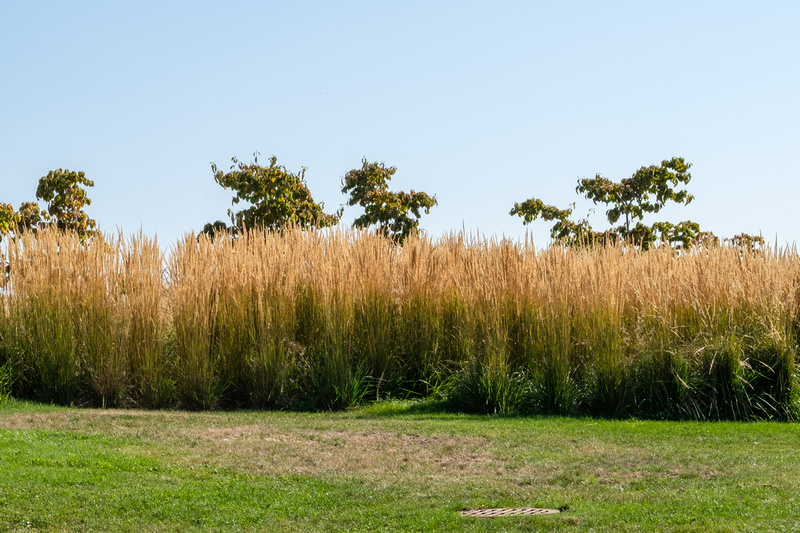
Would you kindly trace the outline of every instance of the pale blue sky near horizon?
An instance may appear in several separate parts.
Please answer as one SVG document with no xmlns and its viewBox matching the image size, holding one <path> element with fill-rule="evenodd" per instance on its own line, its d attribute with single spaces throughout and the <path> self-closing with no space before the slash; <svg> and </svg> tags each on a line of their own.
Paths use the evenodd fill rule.
<svg viewBox="0 0 800 533">
<path fill-rule="evenodd" d="M 391 187 L 435 194 L 440 204 L 422 218 L 421 227 L 434 237 L 465 228 L 471 233 L 516 239 L 531 231 L 537 246 L 549 243 L 549 224 L 539 222 L 527 227 L 508 213 L 515 203 L 534 196 L 562 208 L 575 201 L 578 218 L 595 209 L 590 219 L 598 229 L 607 227 L 602 208 L 575 194 L 576 180 L 598 174 L 617 180 L 628 177 L 640 167 L 679 155 L 691 163 L 693 203 L 644 219 L 693 220 L 724 238 L 746 231 L 782 245 L 800 240 L 796 205 L 800 196 L 800 168 L 796 161 L 800 144 L 800 3 L 727 1 L 619 2 L 451 1 L 133 2 L 4 0 L 0 5 L 0 201 L 17 205 L 34 198 L 38 179 L 54 168 L 81 170 L 95 182 L 87 212 L 104 232 L 157 234 L 162 247 L 214 220 L 226 220 L 232 194 L 214 183 L 210 163 L 228 168 L 232 156 L 249 162 L 255 150 L 296 172 L 303 166 L 312 195 L 331 213 L 346 201 L 339 180 L 365 158 L 398 167 Z M 346 206 L 343 223 L 349 224 L 361 211 Z"/>
</svg>

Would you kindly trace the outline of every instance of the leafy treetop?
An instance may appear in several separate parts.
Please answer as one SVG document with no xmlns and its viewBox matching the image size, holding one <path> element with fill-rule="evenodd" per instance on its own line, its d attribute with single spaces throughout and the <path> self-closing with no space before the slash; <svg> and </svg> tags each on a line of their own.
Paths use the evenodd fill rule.
<svg viewBox="0 0 800 533">
<path fill-rule="evenodd" d="M 82 239 L 95 234 L 96 222 L 83 211 L 84 206 L 92 204 L 82 186 L 93 187 L 94 182 L 86 178 L 84 172 L 72 172 L 68 170 L 58 169 L 41 178 L 36 193 L 37 199 L 44 200 L 48 205 L 47 211 L 44 215 L 44 223 L 52 224 L 62 230 L 76 232 Z M 21 210 L 25 212 L 25 223 L 38 224 L 40 220 L 32 207 L 24 203 Z"/>
<path fill-rule="evenodd" d="M 17 212 L 8 204 L 0 204 L 0 235 L 12 232 L 16 234 L 23 230 L 32 231 L 45 227 L 54 226 L 63 231 L 76 232 L 83 239 L 92 236 L 96 231 L 96 222 L 84 212 L 83 208 L 91 203 L 83 186 L 92 187 L 94 183 L 86 178 L 84 172 L 75 172 L 62 169 L 49 172 L 47 176 L 40 178 L 36 193 L 37 199 L 47 202 L 47 211 L 42 211 L 36 202 L 23 202 Z"/>
<path fill-rule="evenodd" d="M 625 215 L 625 233 L 630 234 L 630 218 L 642 220 L 646 213 L 658 213 L 667 201 L 688 204 L 695 198 L 684 189 L 678 191 L 674 189 L 679 183 L 688 184 L 692 175 L 687 171 L 692 165 L 685 162 L 683 158 L 673 158 L 661 162 L 661 166 L 642 167 L 629 178 L 616 183 L 597 174 L 595 178 L 579 180 L 576 192 L 582 193 L 596 204 L 599 202 L 613 206 L 606 212 L 609 223 L 614 224 L 618 221 L 621 215 Z"/>
<path fill-rule="evenodd" d="M 43 225 L 48 214 L 46 211 L 42 211 L 36 202 L 23 202 L 20 206 L 18 213 L 19 219 L 18 224 L 18 228 L 30 231 L 34 231 Z"/>
<path fill-rule="evenodd" d="M 510 214 L 523 217 L 523 224 L 527 224 L 540 217 L 547 222 L 556 221 L 551 230 L 551 238 L 560 241 L 593 243 L 599 236 L 594 232 L 586 219 L 575 222 L 569 219 L 574 209 L 574 203 L 568 209 L 559 209 L 553 206 L 544 204 L 540 199 L 532 198 L 521 203 L 516 203 Z"/>
<path fill-rule="evenodd" d="M 348 206 L 359 205 L 364 208 L 364 213 L 354 221 L 354 227 L 365 228 L 374 225 L 378 226 L 378 231 L 401 243 L 410 235 L 418 229 L 422 209 L 427 215 L 431 208 L 438 203 L 435 197 L 423 192 L 394 192 L 388 190 L 388 183 L 396 171 L 395 167 L 387 167 L 382 163 L 369 163 L 365 157 L 362 161 L 362 168 L 349 171 L 342 180 L 342 192 L 350 195 Z"/>
<path fill-rule="evenodd" d="M 215 181 L 225 189 L 230 188 L 237 193 L 232 200 L 232 205 L 244 200 L 251 206 L 237 212 L 228 209 L 234 231 L 240 232 L 245 228 L 260 226 L 279 231 L 290 225 L 296 225 L 302 227 L 329 227 L 338 223 L 341 214 L 326 214 L 323 210 L 325 204 L 314 201 L 304 179 L 305 168 L 296 174 L 277 164 L 277 157 L 271 156 L 268 168 L 258 164 L 258 151 L 254 155 L 254 162 L 250 164 L 241 163 L 234 156 L 230 172 L 225 173 L 212 163 Z M 206 224 L 203 232 L 210 234 L 216 231 L 228 229 L 224 222 L 218 221 L 212 224 Z"/>
<path fill-rule="evenodd" d="M 646 213 L 658 213 L 668 201 L 684 204 L 690 203 L 694 198 L 684 189 L 676 190 L 679 184 L 688 184 L 692 176 L 688 171 L 691 165 L 678 157 L 662 161 L 660 166 L 642 167 L 629 178 L 614 182 L 597 174 L 595 178 L 578 180 L 576 191 L 596 203 L 602 203 L 611 207 L 605 212 L 609 223 L 613 225 L 624 215 L 626 224 L 601 232 L 595 232 L 585 218 L 575 223 L 569 219 L 573 208 L 562 210 L 545 204 L 540 200 L 533 198 L 521 203 L 516 203 L 509 214 L 522 216 L 526 225 L 537 218 L 556 222 L 551 229 L 551 238 L 571 245 L 622 240 L 634 243 L 646 249 L 655 242 L 662 241 L 684 248 L 709 234 L 701 232 L 698 223 L 686 221 L 675 224 L 667 222 L 657 222 L 650 226 L 641 223 Z M 636 221 L 636 225 L 631 227 L 632 219 Z"/>
<path fill-rule="evenodd" d="M 19 216 L 10 204 L 0 203 L 0 242 L 2 237 L 12 231 L 17 225 L 19 221 Z"/>
</svg>

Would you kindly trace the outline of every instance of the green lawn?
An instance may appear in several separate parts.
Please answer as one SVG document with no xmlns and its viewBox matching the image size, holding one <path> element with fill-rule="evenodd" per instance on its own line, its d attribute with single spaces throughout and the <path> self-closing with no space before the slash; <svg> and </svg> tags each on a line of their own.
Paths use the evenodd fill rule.
<svg viewBox="0 0 800 533">
<path fill-rule="evenodd" d="M 0 530 L 96 530 L 419 531 L 800 531 L 800 425 L 780 423 L 721 423 L 629 421 L 559 418 L 501 418 L 447 414 L 426 403 L 385 403 L 337 413 L 127 411 L 63 408 L 13 401 L 0 406 Z M 559 515 L 494 518 L 464 518 L 458 512 L 465 507 L 566 507 Z"/>
</svg>

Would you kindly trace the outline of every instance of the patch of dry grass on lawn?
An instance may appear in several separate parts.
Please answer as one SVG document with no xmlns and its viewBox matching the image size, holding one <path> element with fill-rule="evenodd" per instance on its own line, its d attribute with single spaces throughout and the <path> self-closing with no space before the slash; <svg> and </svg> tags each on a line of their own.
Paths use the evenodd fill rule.
<svg viewBox="0 0 800 533">
<path fill-rule="evenodd" d="M 0 429 L 49 429 L 140 440 L 152 444 L 141 451 L 146 454 L 157 453 L 179 463 L 228 468 L 256 475 L 284 475 L 365 477 L 380 486 L 410 480 L 427 483 L 473 482 L 506 483 L 526 488 L 567 487 L 577 484 L 624 488 L 643 480 L 687 479 L 695 477 L 710 480 L 719 475 L 718 466 L 697 461 L 692 448 L 671 449 L 668 453 L 644 443 L 621 442 L 615 438 L 579 435 L 564 440 L 563 435 L 539 431 L 535 419 L 530 419 L 531 431 L 527 436 L 487 435 L 483 430 L 467 436 L 460 430 L 449 433 L 440 428 L 432 432 L 424 421 L 404 419 L 354 419 L 346 413 L 323 413 L 312 415 L 289 413 L 190 413 L 184 412 L 86 409 L 41 413 L 13 413 L 0 417 Z M 680 443 L 686 436 L 678 435 Z"/>
<path fill-rule="evenodd" d="M 331 515 L 360 521 L 360 512 L 374 513 L 384 519 L 413 516 L 423 520 L 435 512 L 457 521 L 457 511 L 464 507 L 570 507 L 558 520 L 532 522 L 532 517 L 499 522 L 496 530 L 529 530 L 531 525 L 609 531 L 674 530 L 699 530 L 723 521 L 733 530 L 795 529 L 800 517 L 792 503 L 800 497 L 795 480 L 800 476 L 800 463 L 793 451 L 800 440 L 800 428 L 797 424 L 624 421 L 566 418 L 468 416 L 437 412 L 419 412 L 378 405 L 342 412 L 299 413 L 285 412 L 199 412 L 71 409 L 13 403 L 0 411 L 0 430 L 39 432 L 39 439 L 60 438 L 69 433 L 102 439 L 104 451 L 115 460 L 158 464 L 161 472 L 173 472 L 179 484 L 195 478 L 211 484 L 225 480 L 255 487 L 273 482 L 278 500 L 292 506 L 308 497 L 307 486 L 339 487 L 332 501 L 322 489 L 303 516 L 316 516 L 318 505 L 329 505 Z M 292 526 L 299 530 L 310 527 L 301 520 Z M 457 522 L 459 528 L 472 522 Z"/>
</svg>

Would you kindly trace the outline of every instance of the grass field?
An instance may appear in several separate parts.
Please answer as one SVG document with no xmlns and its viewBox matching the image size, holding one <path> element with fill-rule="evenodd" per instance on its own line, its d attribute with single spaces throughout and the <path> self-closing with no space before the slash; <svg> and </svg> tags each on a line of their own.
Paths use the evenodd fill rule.
<svg viewBox="0 0 800 533">
<path fill-rule="evenodd" d="M 800 425 L 783 423 L 623 421 L 561 417 L 493 417 L 445 413 L 434 403 L 383 402 L 340 412 L 301 413 L 236 411 L 200 412 L 74 409 L 11 400 L 0 406 L 0 530 L 149 531 L 225 530 L 300 531 L 795 531 L 800 530 L 800 453 Z M 497 518 L 464 518 L 461 508 L 520 507 L 567 508 L 559 515 Z"/>
</svg>

